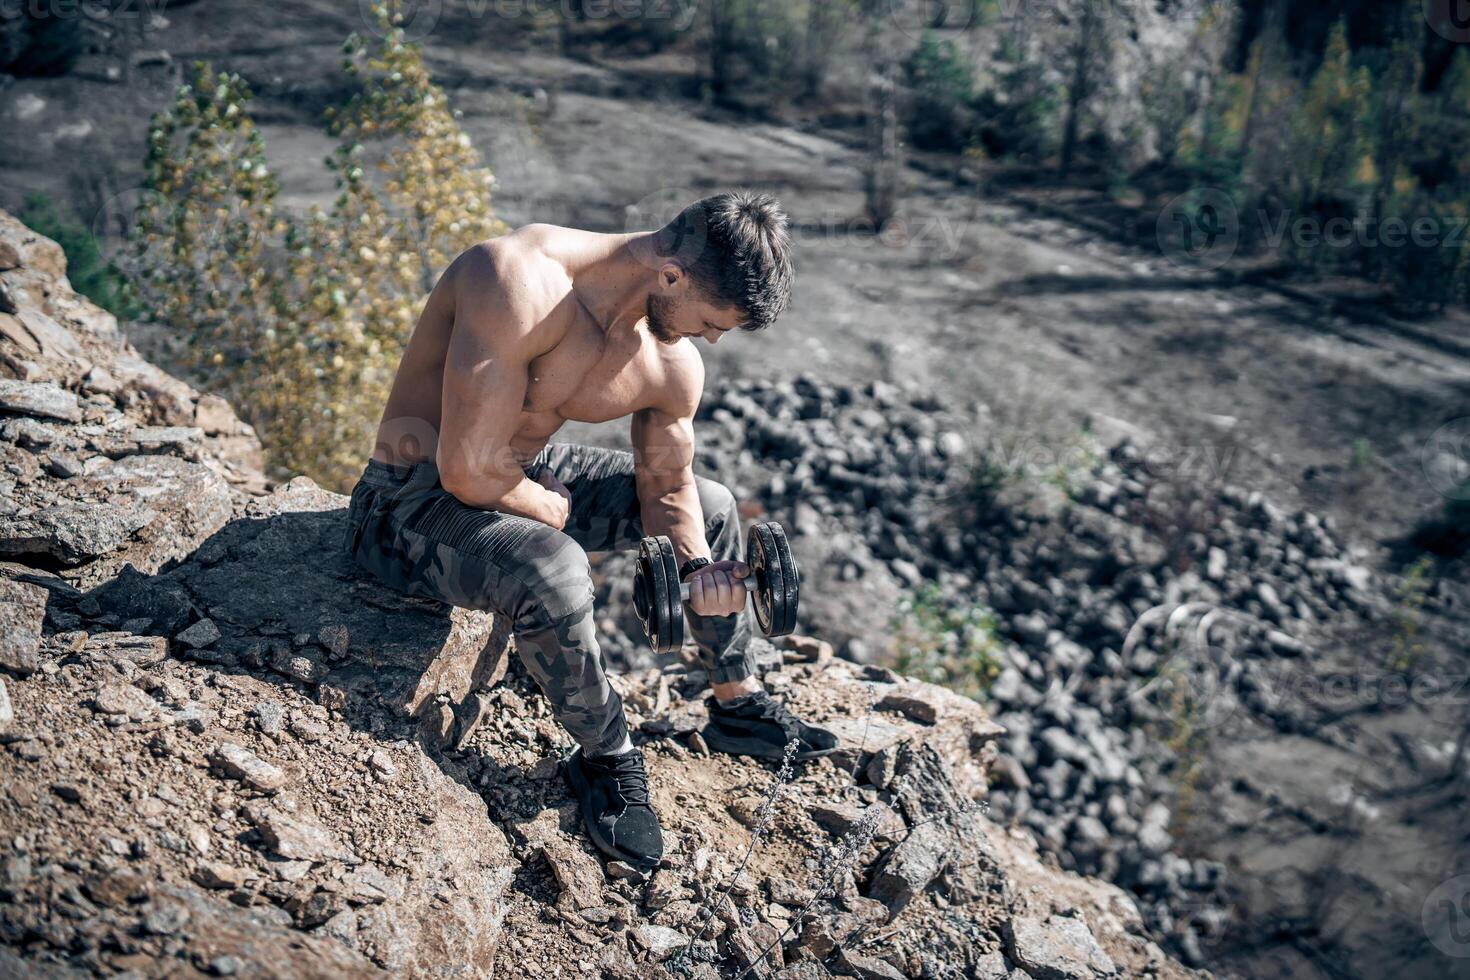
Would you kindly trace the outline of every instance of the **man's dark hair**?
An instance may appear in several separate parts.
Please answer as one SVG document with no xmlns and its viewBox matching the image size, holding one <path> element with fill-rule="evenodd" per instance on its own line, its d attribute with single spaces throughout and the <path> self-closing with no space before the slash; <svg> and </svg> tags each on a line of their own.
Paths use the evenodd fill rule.
<svg viewBox="0 0 1470 980">
<path fill-rule="evenodd" d="M 789 304 L 794 274 L 786 215 L 772 195 L 745 190 L 710 196 L 686 207 L 676 218 L 654 235 L 659 256 L 676 259 L 684 266 L 694 283 L 716 304 L 737 307 L 747 319 L 740 329 L 759 330 L 769 326 Z"/>
</svg>

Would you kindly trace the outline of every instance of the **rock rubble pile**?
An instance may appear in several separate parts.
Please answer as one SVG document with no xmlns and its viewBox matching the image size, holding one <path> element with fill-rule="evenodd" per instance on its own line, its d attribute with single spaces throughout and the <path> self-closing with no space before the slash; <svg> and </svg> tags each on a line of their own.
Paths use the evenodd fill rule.
<svg viewBox="0 0 1470 980">
<path fill-rule="evenodd" d="M 1183 855 L 1172 836 L 1177 788 L 1190 763 L 1188 736 L 1225 725 L 1242 708 L 1288 732 L 1310 731 L 1316 719 L 1301 700 L 1278 694 L 1314 641 L 1383 614 L 1383 587 L 1334 534 L 1332 523 L 1307 512 L 1289 513 L 1227 482 L 1230 445 L 1169 452 L 1117 420 L 1102 419 L 1060 449 L 1035 446 L 1019 452 L 981 406 L 952 408 L 880 381 L 854 388 L 802 376 L 788 385 L 742 380 L 708 392 L 701 408 L 701 466 L 733 483 L 751 513 L 785 522 L 804 573 L 802 625 L 841 644 L 846 657 L 866 661 L 885 653 L 902 596 L 926 582 L 937 583 L 938 602 L 949 608 L 982 608 L 994 627 L 993 672 L 987 702 L 1005 731 L 994 771 L 993 815 L 1026 826 L 1063 867 L 1117 882 L 1139 896 L 1152 929 L 1197 962 L 1201 935 L 1216 935 L 1224 924 L 1221 866 Z"/>
</svg>

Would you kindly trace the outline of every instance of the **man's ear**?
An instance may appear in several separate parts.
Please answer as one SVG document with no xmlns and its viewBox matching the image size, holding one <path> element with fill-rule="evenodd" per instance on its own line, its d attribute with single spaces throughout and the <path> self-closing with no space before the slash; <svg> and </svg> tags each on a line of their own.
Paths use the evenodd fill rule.
<svg viewBox="0 0 1470 980">
<path fill-rule="evenodd" d="M 666 290 L 673 292 L 678 292 L 683 290 L 687 284 L 688 278 L 685 271 L 679 263 L 671 261 L 663 264 L 659 271 L 660 281 Z"/>
</svg>

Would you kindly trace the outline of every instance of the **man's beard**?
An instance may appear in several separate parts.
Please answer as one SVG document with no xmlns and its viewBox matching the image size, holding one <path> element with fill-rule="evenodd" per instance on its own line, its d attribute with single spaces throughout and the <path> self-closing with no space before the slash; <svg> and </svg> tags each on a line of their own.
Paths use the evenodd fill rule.
<svg viewBox="0 0 1470 980">
<path fill-rule="evenodd" d="M 646 319 L 650 334 L 659 342 L 669 344 L 676 342 L 681 338 L 674 331 L 669 321 L 671 312 L 675 301 L 668 297 L 657 297 L 649 295 L 646 305 Z"/>
</svg>

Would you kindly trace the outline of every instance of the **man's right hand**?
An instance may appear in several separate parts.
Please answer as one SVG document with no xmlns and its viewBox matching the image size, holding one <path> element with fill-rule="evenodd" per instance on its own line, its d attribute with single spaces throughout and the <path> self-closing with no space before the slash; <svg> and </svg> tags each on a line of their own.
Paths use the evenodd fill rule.
<svg viewBox="0 0 1470 980">
<path fill-rule="evenodd" d="M 543 467 L 535 478 L 535 482 L 557 495 L 558 499 L 549 502 L 550 516 L 555 519 L 545 521 L 551 526 L 559 530 L 564 528 L 569 518 L 571 499 L 570 491 L 548 468 Z"/>
</svg>

